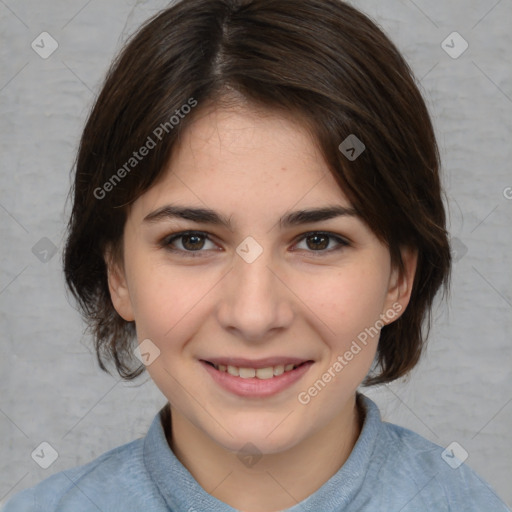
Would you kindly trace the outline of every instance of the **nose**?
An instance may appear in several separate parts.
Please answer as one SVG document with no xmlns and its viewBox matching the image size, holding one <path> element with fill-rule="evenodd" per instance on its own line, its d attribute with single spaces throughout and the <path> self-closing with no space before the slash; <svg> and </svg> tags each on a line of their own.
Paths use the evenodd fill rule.
<svg viewBox="0 0 512 512">
<path fill-rule="evenodd" d="M 217 314 L 218 320 L 222 327 L 238 337 L 252 343 L 263 342 L 290 326 L 294 318 L 293 294 L 287 286 L 283 275 L 276 269 L 272 268 L 272 262 L 264 250 L 261 255 L 250 264 L 236 254 L 232 268 L 220 285 L 220 298 L 217 308 Z"/>
</svg>

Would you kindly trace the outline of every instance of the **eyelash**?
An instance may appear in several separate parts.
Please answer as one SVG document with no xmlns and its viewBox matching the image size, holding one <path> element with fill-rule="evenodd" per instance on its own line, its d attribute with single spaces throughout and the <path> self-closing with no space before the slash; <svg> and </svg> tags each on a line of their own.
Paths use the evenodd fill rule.
<svg viewBox="0 0 512 512">
<path fill-rule="evenodd" d="M 210 242 L 215 243 L 209 238 L 208 233 L 200 231 L 185 231 L 173 234 L 172 234 L 165 237 L 160 243 L 161 246 L 173 253 L 185 257 L 203 257 L 202 253 L 207 251 L 200 249 L 196 251 L 190 251 L 172 248 L 171 244 L 177 240 L 186 236 L 195 236 L 203 237 Z M 313 250 L 306 250 L 315 257 L 319 257 L 336 252 L 350 245 L 348 241 L 339 236 L 329 232 L 319 231 L 311 231 L 300 236 L 295 243 L 296 244 L 312 236 L 319 235 L 327 237 L 336 241 L 338 246 L 333 249 Z"/>
</svg>

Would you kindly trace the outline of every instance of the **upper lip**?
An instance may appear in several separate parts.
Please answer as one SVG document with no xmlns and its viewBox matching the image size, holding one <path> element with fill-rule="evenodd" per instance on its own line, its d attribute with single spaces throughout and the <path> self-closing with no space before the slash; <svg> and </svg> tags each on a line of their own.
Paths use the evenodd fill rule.
<svg viewBox="0 0 512 512">
<path fill-rule="evenodd" d="M 229 357 L 214 357 L 201 360 L 218 365 L 233 366 L 241 368 L 256 368 L 254 369 L 272 367 L 282 365 L 284 366 L 290 364 L 297 365 L 311 360 L 308 359 L 293 357 L 271 357 L 259 359 L 252 359 Z"/>
</svg>

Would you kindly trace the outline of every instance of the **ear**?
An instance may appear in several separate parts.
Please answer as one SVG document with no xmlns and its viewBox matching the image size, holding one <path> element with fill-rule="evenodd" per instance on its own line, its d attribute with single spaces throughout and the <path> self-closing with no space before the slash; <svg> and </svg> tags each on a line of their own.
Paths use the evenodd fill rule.
<svg viewBox="0 0 512 512">
<path fill-rule="evenodd" d="M 114 256 L 110 249 L 105 252 L 105 261 L 107 268 L 107 276 L 110 295 L 113 305 L 118 314 L 126 321 L 134 321 L 134 317 L 131 299 L 125 273 L 124 267 L 120 258 Z"/>
<path fill-rule="evenodd" d="M 382 313 L 390 320 L 385 323 L 390 323 L 401 315 L 405 311 L 410 299 L 413 287 L 414 278 L 416 273 L 418 256 L 418 249 L 403 246 L 400 251 L 403 266 L 402 270 L 396 266 L 392 270 L 389 282 L 388 292 L 385 303 L 385 308 Z M 386 315 L 386 311 L 390 313 L 390 309 L 394 311 L 394 315 Z"/>
</svg>

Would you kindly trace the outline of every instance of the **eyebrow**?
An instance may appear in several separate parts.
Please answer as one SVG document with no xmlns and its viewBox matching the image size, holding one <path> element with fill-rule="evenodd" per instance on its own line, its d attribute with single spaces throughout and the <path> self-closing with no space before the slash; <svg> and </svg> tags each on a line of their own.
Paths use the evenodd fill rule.
<svg viewBox="0 0 512 512">
<path fill-rule="evenodd" d="M 152 212 L 145 216 L 142 222 L 149 223 L 153 223 L 165 220 L 176 219 L 183 219 L 199 223 L 216 225 L 225 227 L 232 230 L 231 218 L 228 218 L 213 210 L 206 208 L 201 208 L 170 205 L 165 205 Z M 304 224 L 319 222 L 342 216 L 358 217 L 359 215 L 356 209 L 339 205 L 325 207 L 299 210 L 287 213 L 279 219 L 278 223 L 281 229 Z"/>
</svg>

